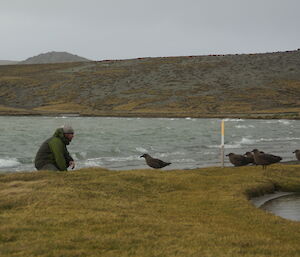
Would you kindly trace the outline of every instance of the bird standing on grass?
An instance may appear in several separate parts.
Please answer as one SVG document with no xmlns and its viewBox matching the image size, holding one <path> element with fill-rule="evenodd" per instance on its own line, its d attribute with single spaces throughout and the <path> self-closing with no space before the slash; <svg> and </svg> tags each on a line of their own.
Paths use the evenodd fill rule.
<svg viewBox="0 0 300 257">
<path fill-rule="evenodd" d="M 262 165 L 263 169 L 264 169 L 268 168 L 265 166 L 275 163 L 279 162 L 283 159 L 279 156 L 276 156 L 271 154 L 267 154 L 259 151 L 260 150 L 255 149 L 252 151 L 254 155 L 254 160 L 257 165 Z"/>
<path fill-rule="evenodd" d="M 251 164 L 249 163 L 255 164 L 254 157 L 252 152 L 246 152 L 244 155 L 246 158 L 249 164 Z"/>
<path fill-rule="evenodd" d="M 292 153 L 295 153 L 297 160 L 300 161 L 300 150 L 296 150 Z"/>
<path fill-rule="evenodd" d="M 249 164 L 249 162 L 247 158 L 245 156 L 232 153 L 228 153 L 230 154 L 225 155 L 229 157 L 229 161 L 235 166 L 244 166 L 248 164 Z"/>
<path fill-rule="evenodd" d="M 172 163 L 165 162 L 161 160 L 154 158 L 153 158 L 148 154 L 143 154 L 143 155 L 139 157 L 141 158 L 145 158 L 147 165 L 155 169 L 159 169 L 169 165 Z"/>
</svg>

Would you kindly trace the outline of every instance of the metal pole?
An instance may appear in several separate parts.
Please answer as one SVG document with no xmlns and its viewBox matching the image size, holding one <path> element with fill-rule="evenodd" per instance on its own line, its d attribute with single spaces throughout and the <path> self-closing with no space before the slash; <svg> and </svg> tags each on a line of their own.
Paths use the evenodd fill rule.
<svg viewBox="0 0 300 257">
<path fill-rule="evenodd" d="M 224 167 L 224 129 L 225 131 L 224 125 L 224 121 L 222 118 L 221 125 L 221 166 Z"/>
</svg>

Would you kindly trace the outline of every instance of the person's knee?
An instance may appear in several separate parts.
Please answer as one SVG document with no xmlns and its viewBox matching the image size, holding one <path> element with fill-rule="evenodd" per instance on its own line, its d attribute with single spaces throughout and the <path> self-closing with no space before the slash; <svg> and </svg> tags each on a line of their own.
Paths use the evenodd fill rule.
<svg viewBox="0 0 300 257">
<path fill-rule="evenodd" d="M 59 171 L 57 167 L 55 165 L 51 164 L 47 164 L 45 165 L 41 168 L 38 170 L 44 170 L 55 171 Z"/>
</svg>

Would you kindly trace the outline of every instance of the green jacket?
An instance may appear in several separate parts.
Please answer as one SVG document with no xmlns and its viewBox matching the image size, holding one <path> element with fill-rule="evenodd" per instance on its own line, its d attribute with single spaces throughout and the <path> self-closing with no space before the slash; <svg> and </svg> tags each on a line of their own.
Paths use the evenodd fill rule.
<svg viewBox="0 0 300 257">
<path fill-rule="evenodd" d="M 60 171 L 66 171 L 69 165 L 69 162 L 74 160 L 73 159 L 68 152 L 66 145 L 69 145 L 70 141 L 64 136 L 62 128 L 58 128 L 55 132 L 53 136 L 45 141 L 41 146 L 38 151 L 35 158 L 35 165 L 36 169 L 40 170 L 44 165 L 48 164 L 52 164 L 56 166 Z"/>
</svg>

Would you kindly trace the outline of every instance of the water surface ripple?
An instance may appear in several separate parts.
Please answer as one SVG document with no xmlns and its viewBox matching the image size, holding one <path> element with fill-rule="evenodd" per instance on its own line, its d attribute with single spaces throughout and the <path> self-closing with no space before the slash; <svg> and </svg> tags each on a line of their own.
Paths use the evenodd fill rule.
<svg viewBox="0 0 300 257">
<path fill-rule="evenodd" d="M 221 119 L 167 118 L 121 118 L 99 117 L 24 117 L 2 116 L 0 120 L 0 172 L 30 171 L 34 169 L 33 160 L 37 150 L 42 142 L 53 134 L 56 128 L 68 123 L 73 126 L 76 134 L 74 139 L 68 148 L 77 163 L 77 168 L 96 166 L 117 170 L 147 168 L 143 159 L 138 157 L 145 152 L 153 156 L 173 163 L 164 169 L 190 169 L 194 168 L 220 165 L 220 145 L 221 141 L 220 130 Z M 282 156 L 284 161 L 295 160 L 294 150 L 300 148 L 300 121 L 294 120 L 258 120 L 226 119 L 225 124 L 225 154 L 232 152 L 242 154 L 252 149 L 257 148 L 266 152 Z M 231 166 L 226 157 L 225 166 Z"/>
</svg>

